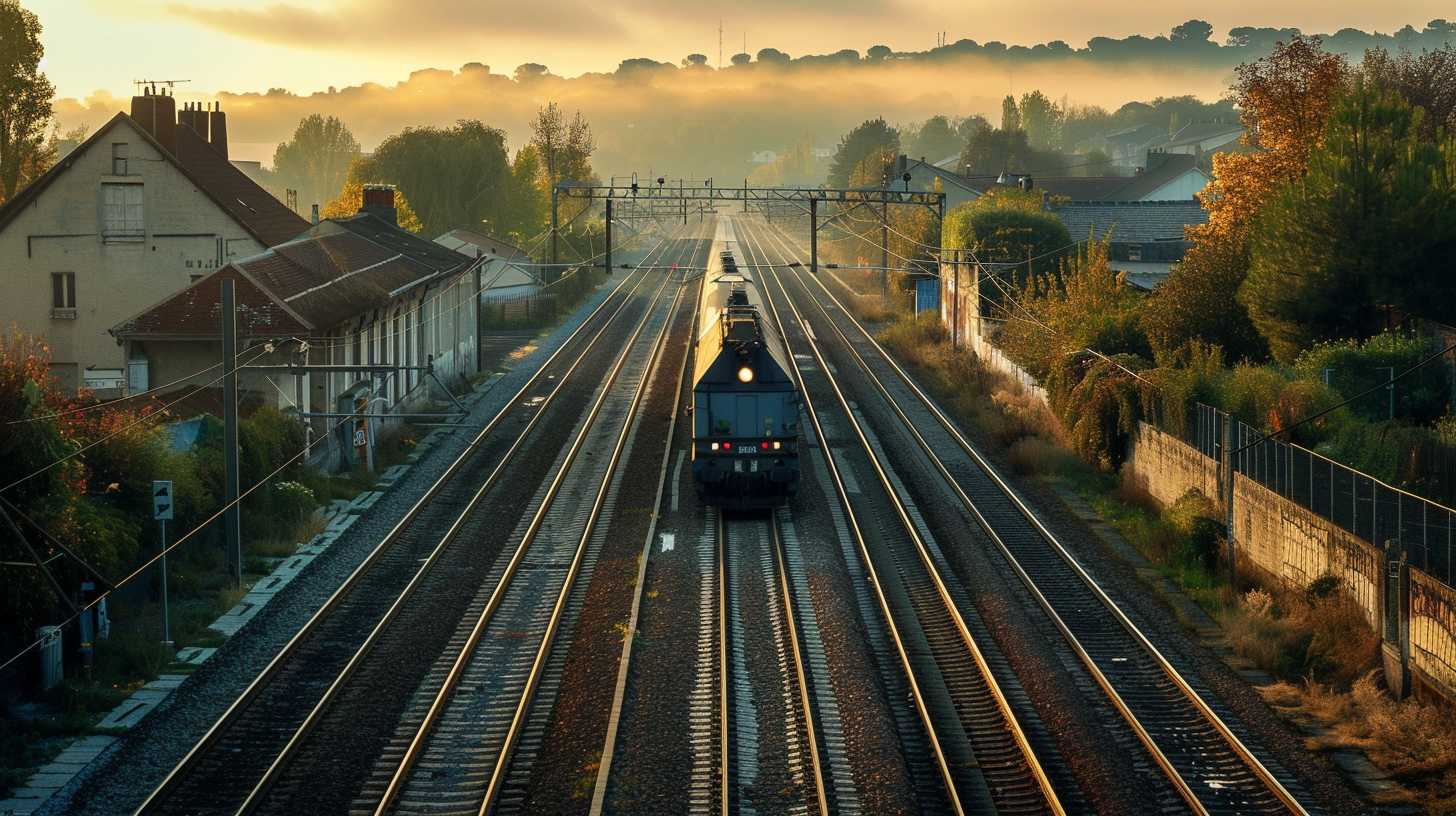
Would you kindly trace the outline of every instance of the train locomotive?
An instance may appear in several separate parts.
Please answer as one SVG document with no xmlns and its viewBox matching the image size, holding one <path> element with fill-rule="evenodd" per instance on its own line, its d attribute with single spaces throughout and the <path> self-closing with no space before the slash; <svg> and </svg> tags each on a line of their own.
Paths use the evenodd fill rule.
<svg viewBox="0 0 1456 816">
<path fill-rule="evenodd" d="M 699 306 L 693 386 L 692 473 L 698 496 L 706 504 L 735 509 L 768 508 L 785 502 L 795 494 L 799 483 L 799 394 L 789 372 L 785 348 L 765 322 L 764 303 L 753 276 L 737 267 L 731 221 L 720 220 L 717 241 L 723 249 L 709 261 Z"/>
</svg>

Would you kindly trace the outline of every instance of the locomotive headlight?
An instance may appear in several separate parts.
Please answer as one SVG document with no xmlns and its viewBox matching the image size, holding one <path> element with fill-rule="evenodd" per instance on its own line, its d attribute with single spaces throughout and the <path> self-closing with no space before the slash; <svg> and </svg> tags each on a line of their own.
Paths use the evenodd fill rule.
<svg viewBox="0 0 1456 816">
<path fill-rule="evenodd" d="M 751 367 L 746 365 L 739 368 L 737 374 L 738 380 L 742 383 L 749 383 L 753 381 L 754 377 L 754 373 Z"/>
</svg>

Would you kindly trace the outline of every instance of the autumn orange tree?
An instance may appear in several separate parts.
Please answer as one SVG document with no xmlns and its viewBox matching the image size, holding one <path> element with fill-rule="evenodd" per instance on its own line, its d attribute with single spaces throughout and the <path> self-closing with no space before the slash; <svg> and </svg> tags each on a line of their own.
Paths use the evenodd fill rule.
<svg viewBox="0 0 1456 816">
<path fill-rule="evenodd" d="M 1311 152 L 1319 142 L 1332 106 L 1344 90 L 1350 70 L 1341 56 L 1324 51 L 1318 38 L 1296 36 L 1286 43 L 1280 43 L 1269 57 L 1239 66 L 1232 93 L 1246 128 L 1243 143 L 1252 150 L 1221 152 L 1213 157 L 1213 180 L 1198 196 L 1209 216 L 1208 224 L 1187 229 L 1194 246 L 1155 293 L 1143 323 L 1156 352 L 1164 357 L 1194 339 L 1222 346 L 1232 360 L 1261 357 L 1267 352 L 1244 307 L 1230 295 L 1242 284 L 1249 268 L 1249 236 L 1257 213 L 1283 185 L 1304 175 Z"/>
</svg>

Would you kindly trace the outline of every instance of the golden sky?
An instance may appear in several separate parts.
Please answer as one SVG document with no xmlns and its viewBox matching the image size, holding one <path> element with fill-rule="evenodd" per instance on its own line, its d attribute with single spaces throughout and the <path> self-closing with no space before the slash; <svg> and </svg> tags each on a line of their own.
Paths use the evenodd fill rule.
<svg viewBox="0 0 1456 816">
<path fill-rule="evenodd" d="M 1028 44 L 1060 39 L 1079 47 L 1091 36 L 1156 35 L 1192 17 L 1210 21 L 1219 42 L 1231 26 L 1295 26 L 1307 32 L 1332 32 L 1344 26 L 1386 32 L 1453 13 L 1449 0 L 1363 0 L 1225 0 L 1221 3 L 1031 0 L 1008 3 L 983 0 L 747 0 L 711 3 L 696 0 L 209 0 L 21 0 L 42 20 L 47 54 L 44 67 L 61 96 L 82 98 L 100 89 L 118 96 L 130 95 L 133 78 L 190 79 L 181 95 L 283 88 L 302 93 L 369 82 L 392 84 L 425 67 L 456 69 L 466 62 L 480 62 L 505 75 L 522 62 L 540 62 L 559 75 L 613 70 L 621 59 L 644 56 L 674 62 L 695 51 L 716 62 L 721 17 L 724 61 L 746 43 L 751 53 L 768 45 L 796 55 L 883 44 L 902 51 L 932 48 L 941 30 L 950 38 Z"/>
</svg>

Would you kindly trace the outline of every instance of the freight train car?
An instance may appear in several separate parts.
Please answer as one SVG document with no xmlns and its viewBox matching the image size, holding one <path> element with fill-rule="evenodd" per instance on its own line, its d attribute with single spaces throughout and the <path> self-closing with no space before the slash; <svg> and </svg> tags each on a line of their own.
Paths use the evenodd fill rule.
<svg viewBox="0 0 1456 816">
<path fill-rule="evenodd" d="M 738 266 L 737 246 L 731 221 L 721 219 L 715 239 L 715 252 L 710 258 L 699 305 L 693 384 L 692 472 L 698 495 L 706 504 L 739 509 L 772 507 L 794 496 L 799 482 L 799 394 L 789 372 L 785 346 L 771 328 L 754 274 Z"/>
</svg>

